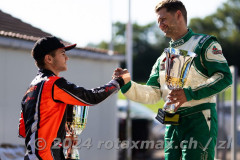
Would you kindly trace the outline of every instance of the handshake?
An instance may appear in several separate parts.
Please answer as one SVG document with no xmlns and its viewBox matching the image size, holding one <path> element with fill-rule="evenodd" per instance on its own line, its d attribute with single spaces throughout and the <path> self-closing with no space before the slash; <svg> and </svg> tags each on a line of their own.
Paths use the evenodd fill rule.
<svg viewBox="0 0 240 160">
<path fill-rule="evenodd" d="M 127 84 L 131 79 L 130 73 L 129 73 L 127 69 L 118 68 L 114 70 L 112 77 L 112 79 L 119 77 L 122 77 L 124 81 L 124 84 Z"/>
</svg>

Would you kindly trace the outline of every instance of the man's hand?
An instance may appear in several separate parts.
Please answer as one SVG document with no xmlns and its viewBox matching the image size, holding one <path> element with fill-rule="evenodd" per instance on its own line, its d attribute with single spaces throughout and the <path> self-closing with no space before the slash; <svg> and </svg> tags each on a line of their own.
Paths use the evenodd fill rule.
<svg viewBox="0 0 240 160">
<path fill-rule="evenodd" d="M 112 79 L 119 77 L 122 77 L 124 81 L 124 84 L 127 84 L 131 79 L 130 73 L 129 73 L 127 69 L 118 68 L 114 70 L 113 74 Z"/>
<path fill-rule="evenodd" d="M 167 105 L 175 104 L 176 105 L 175 112 L 176 112 L 181 105 L 186 102 L 187 102 L 187 97 L 186 99 L 185 93 L 183 89 L 178 89 L 174 90 L 171 90 L 171 91 L 168 96 L 167 98 L 169 98 L 170 102 L 167 103 Z"/>
</svg>

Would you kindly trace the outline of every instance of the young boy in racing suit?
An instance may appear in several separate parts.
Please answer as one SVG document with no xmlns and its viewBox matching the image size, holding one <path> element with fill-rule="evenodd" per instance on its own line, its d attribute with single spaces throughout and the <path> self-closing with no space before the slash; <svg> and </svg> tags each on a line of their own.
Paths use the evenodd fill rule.
<svg viewBox="0 0 240 160">
<path fill-rule="evenodd" d="M 63 147 L 59 143 L 59 149 L 52 149 L 52 147 L 56 138 L 60 138 L 62 143 L 66 133 L 65 128 L 66 116 L 66 112 L 65 112 L 67 105 L 74 105 L 91 106 L 101 102 L 114 93 L 115 93 L 126 83 L 131 79 L 115 78 L 105 85 L 94 89 L 88 90 L 82 87 L 77 86 L 74 84 L 69 82 L 62 77 L 58 77 L 60 72 L 67 70 L 67 63 L 68 58 L 65 52 L 75 47 L 76 45 L 65 46 L 60 40 L 52 36 L 39 39 L 35 44 L 32 51 L 32 55 L 39 69 L 38 75 L 33 79 L 22 100 L 21 115 L 19 127 L 19 136 L 25 138 L 25 144 L 27 151 L 24 160 L 34 160 L 38 159 L 49 160 L 64 160 Z"/>
</svg>

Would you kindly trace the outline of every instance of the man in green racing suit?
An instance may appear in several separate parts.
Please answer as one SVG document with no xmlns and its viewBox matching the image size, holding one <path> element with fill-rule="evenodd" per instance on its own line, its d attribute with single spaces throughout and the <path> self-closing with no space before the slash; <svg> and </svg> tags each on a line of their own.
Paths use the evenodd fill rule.
<svg viewBox="0 0 240 160">
<path fill-rule="evenodd" d="M 146 85 L 140 85 L 133 81 L 131 81 L 121 88 L 123 93 L 128 99 L 142 103 L 149 104 L 157 103 L 162 97 L 165 102 L 168 98 L 172 101 L 167 104 L 177 104 L 177 112 L 180 116 L 180 121 L 178 125 L 166 125 L 165 138 L 165 160 L 177 160 L 181 159 L 194 160 L 213 160 L 214 158 L 217 135 L 217 125 L 216 102 L 216 94 L 217 94 L 227 88 L 232 84 L 232 77 L 226 60 L 222 53 L 222 49 L 216 38 L 213 36 L 202 34 L 196 34 L 189 28 L 187 28 L 187 13 L 185 7 L 181 1 L 175 0 L 164 0 L 157 5 L 155 9 L 158 19 L 159 28 L 164 32 L 166 37 L 170 37 L 171 39 L 169 47 L 190 51 L 197 54 L 190 69 L 186 83 L 183 89 L 175 90 L 170 91 L 167 87 L 165 81 L 165 64 L 166 56 L 164 52 L 157 60 L 152 69 L 149 80 Z M 123 76 L 129 71 L 118 68 L 115 71 L 113 76 Z"/>
</svg>

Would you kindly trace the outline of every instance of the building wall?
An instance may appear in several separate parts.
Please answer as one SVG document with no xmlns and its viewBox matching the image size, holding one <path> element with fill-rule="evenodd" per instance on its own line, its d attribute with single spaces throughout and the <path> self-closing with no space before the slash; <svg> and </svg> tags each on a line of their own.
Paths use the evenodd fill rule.
<svg viewBox="0 0 240 160">
<path fill-rule="evenodd" d="M 20 114 L 20 102 L 28 86 L 37 73 L 37 69 L 31 56 L 30 55 L 30 50 L 24 50 L 4 48 L 0 48 L 0 121 L 0 144 L 4 143 L 13 144 L 24 144 L 24 140 L 17 137 L 18 129 L 18 122 Z M 112 160 L 117 159 L 117 150 L 110 150 L 103 146 L 100 150 L 97 145 L 102 141 L 113 141 L 117 139 L 117 132 L 118 128 L 117 121 L 117 110 L 116 106 L 117 94 L 116 94 L 98 105 L 90 107 L 88 120 L 86 128 L 83 132 L 80 137 L 82 139 L 80 153 L 81 159 Z M 107 83 L 111 78 L 113 71 L 120 63 L 116 61 L 95 60 L 93 59 L 82 58 L 74 56 L 69 58 L 68 65 L 68 71 L 59 75 L 64 77 L 71 82 L 88 89 L 94 88 Z M 83 146 L 87 140 L 91 146 L 89 149 Z"/>
</svg>

